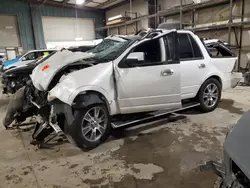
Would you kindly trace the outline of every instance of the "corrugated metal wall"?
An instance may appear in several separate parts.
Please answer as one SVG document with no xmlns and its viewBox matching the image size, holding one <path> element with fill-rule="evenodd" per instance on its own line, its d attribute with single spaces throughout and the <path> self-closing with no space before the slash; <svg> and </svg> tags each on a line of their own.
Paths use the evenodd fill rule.
<svg viewBox="0 0 250 188">
<path fill-rule="evenodd" d="M 26 3 L 15 0 L 0 0 L 1 5 L 0 8 L 0 14 L 13 14 L 18 16 L 19 28 L 20 32 L 21 42 L 23 49 L 26 50 L 37 48 L 45 48 L 45 45 L 43 33 L 42 21 L 41 17 L 44 16 L 71 17 L 75 17 L 75 10 L 72 8 L 52 7 L 46 6 L 32 5 L 33 22 L 35 34 L 35 40 L 32 33 L 32 29 L 31 18 L 28 4 Z M 96 28 L 104 26 L 105 15 L 104 12 L 95 12 L 83 10 L 78 10 L 78 17 L 85 18 L 91 18 L 95 19 L 95 26 Z M 105 33 L 96 33 L 96 37 L 99 38 L 105 36 Z"/>
<path fill-rule="evenodd" d="M 29 8 L 24 3 L 13 0 L 0 0 L 1 5 L 0 8 L 0 14 L 8 14 L 17 15 L 19 24 L 19 31 L 21 39 L 21 42 L 23 49 L 34 49 L 34 41 L 32 36 L 32 32 L 31 21 L 29 14 Z"/>
</svg>

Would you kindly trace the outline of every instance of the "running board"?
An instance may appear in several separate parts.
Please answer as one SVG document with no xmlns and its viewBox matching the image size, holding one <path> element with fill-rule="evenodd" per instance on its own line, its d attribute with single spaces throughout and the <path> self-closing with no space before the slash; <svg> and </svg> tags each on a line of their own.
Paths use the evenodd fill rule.
<svg viewBox="0 0 250 188">
<path fill-rule="evenodd" d="M 131 114 L 121 115 L 115 116 L 112 120 L 111 126 L 114 128 L 118 128 L 134 124 L 144 122 L 142 121 L 152 120 L 155 118 L 167 115 L 173 113 L 188 109 L 196 107 L 200 105 L 200 103 L 186 103 L 188 104 L 183 104 L 182 108 L 173 110 L 159 111 L 141 113 Z"/>
</svg>

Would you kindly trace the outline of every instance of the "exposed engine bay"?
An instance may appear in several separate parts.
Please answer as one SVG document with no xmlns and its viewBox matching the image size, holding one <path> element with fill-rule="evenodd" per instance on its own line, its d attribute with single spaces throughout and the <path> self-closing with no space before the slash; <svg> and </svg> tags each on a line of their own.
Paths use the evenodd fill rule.
<svg viewBox="0 0 250 188">
<path fill-rule="evenodd" d="M 28 81 L 26 86 L 19 89 L 14 95 L 11 101 L 8 106 L 6 116 L 3 123 L 7 130 L 9 126 L 14 120 L 16 124 L 20 124 L 25 121 L 29 117 L 36 116 L 40 116 L 42 120 L 41 122 L 37 122 L 35 126 L 34 132 L 32 135 L 33 141 L 32 139 L 31 144 L 38 145 L 40 146 L 44 143 L 48 142 L 52 138 L 47 138 L 50 139 L 46 141 L 45 138 L 51 134 L 55 129 L 59 134 L 63 128 L 63 122 L 60 124 L 62 125 L 59 129 L 57 125 L 54 126 L 56 127 L 50 126 L 60 121 L 51 110 L 51 106 L 47 100 L 48 91 L 41 91 L 35 88 L 32 81 Z M 63 76 L 65 76 L 70 73 L 94 65 L 92 64 L 87 64 L 82 61 L 80 61 L 64 67 L 53 79 L 48 88 L 53 88 Z M 57 135 L 53 134 L 53 138 Z"/>
<path fill-rule="evenodd" d="M 3 94 L 5 94 L 9 93 L 14 94 L 15 92 L 26 84 L 28 80 L 30 80 L 29 76 L 27 75 L 21 75 L 17 76 L 17 77 L 13 75 L 13 76 L 11 75 L 9 76 L 3 76 L 2 79 L 2 83 L 4 87 L 3 88 Z"/>
</svg>

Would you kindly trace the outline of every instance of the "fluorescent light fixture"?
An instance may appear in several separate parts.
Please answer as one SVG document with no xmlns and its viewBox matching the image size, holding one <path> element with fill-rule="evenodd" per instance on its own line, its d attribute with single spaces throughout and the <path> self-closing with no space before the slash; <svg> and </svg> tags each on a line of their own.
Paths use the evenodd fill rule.
<svg viewBox="0 0 250 188">
<path fill-rule="evenodd" d="M 116 20 L 117 19 L 122 18 L 122 15 L 119 15 L 115 16 L 108 18 L 108 21 Z"/>
<path fill-rule="evenodd" d="M 83 4 L 85 1 L 86 0 L 76 0 L 76 4 L 79 5 Z"/>
<path fill-rule="evenodd" d="M 82 41 L 84 39 L 81 37 L 77 37 L 76 36 L 75 41 Z"/>
<path fill-rule="evenodd" d="M 6 29 L 14 29 L 14 27 L 12 26 L 5 26 Z"/>
</svg>

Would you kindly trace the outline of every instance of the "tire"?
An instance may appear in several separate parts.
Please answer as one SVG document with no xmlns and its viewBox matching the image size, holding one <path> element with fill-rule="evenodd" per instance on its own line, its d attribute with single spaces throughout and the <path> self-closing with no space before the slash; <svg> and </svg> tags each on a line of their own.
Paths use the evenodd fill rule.
<svg viewBox="0 0 250 188">
<path fill-rule="evenodd" d="M 92 104 L 94 105 L 90 105 L 83 109 L 77 110 L 74 113 L 75 118 L 74 122 L 70 125 L 66 125 L 65 130 L 66 135 L 69 140 L 69 142 L 78 147 L 84 151 L 90 150 L 95 148 L 105 141 L 109 136 L 111 131 L 111 123 L 109 113 L 107 108 L 105 104 Z M 94 114 L 95 113 L 97 109 L 99 109 L 99 120 L 95 119 L 96 118 Z M 100 121 L 101 123 L 97 122 Z M 92 135 L 93 132 L 93 137 Z M 95 135 L 95 140 L 94 138 Z"/>
<path fill-rule="evenodd" d="M 214 188 L 245 188 L 241 183 L 240 185 L 239 181 L 237 181 L 237 180 L 233 182 L 231 186 L 227 186 L 220 177 L 218 178 L 217 179 L 213 187 Z"/>
<path fill-rule="evenodd" d="M 210 112 L 214 110 L 218 105 L 220 101 L 221 97 L 222 86 L 218 80 L 213 78 L 210 78 L 203 83 L 198 93 L 197 98 L 198 102 L 200 103 L 200 107 L 199 107 L 202 112 Z M 215 92 L 212 92 L 213 91 Z"/>
<path fill-rule="evenodd" d="M 213 187 L 214 188 L 228 188 L 226 186 L 220 177 L 218 177 Z"/>
</svg>

